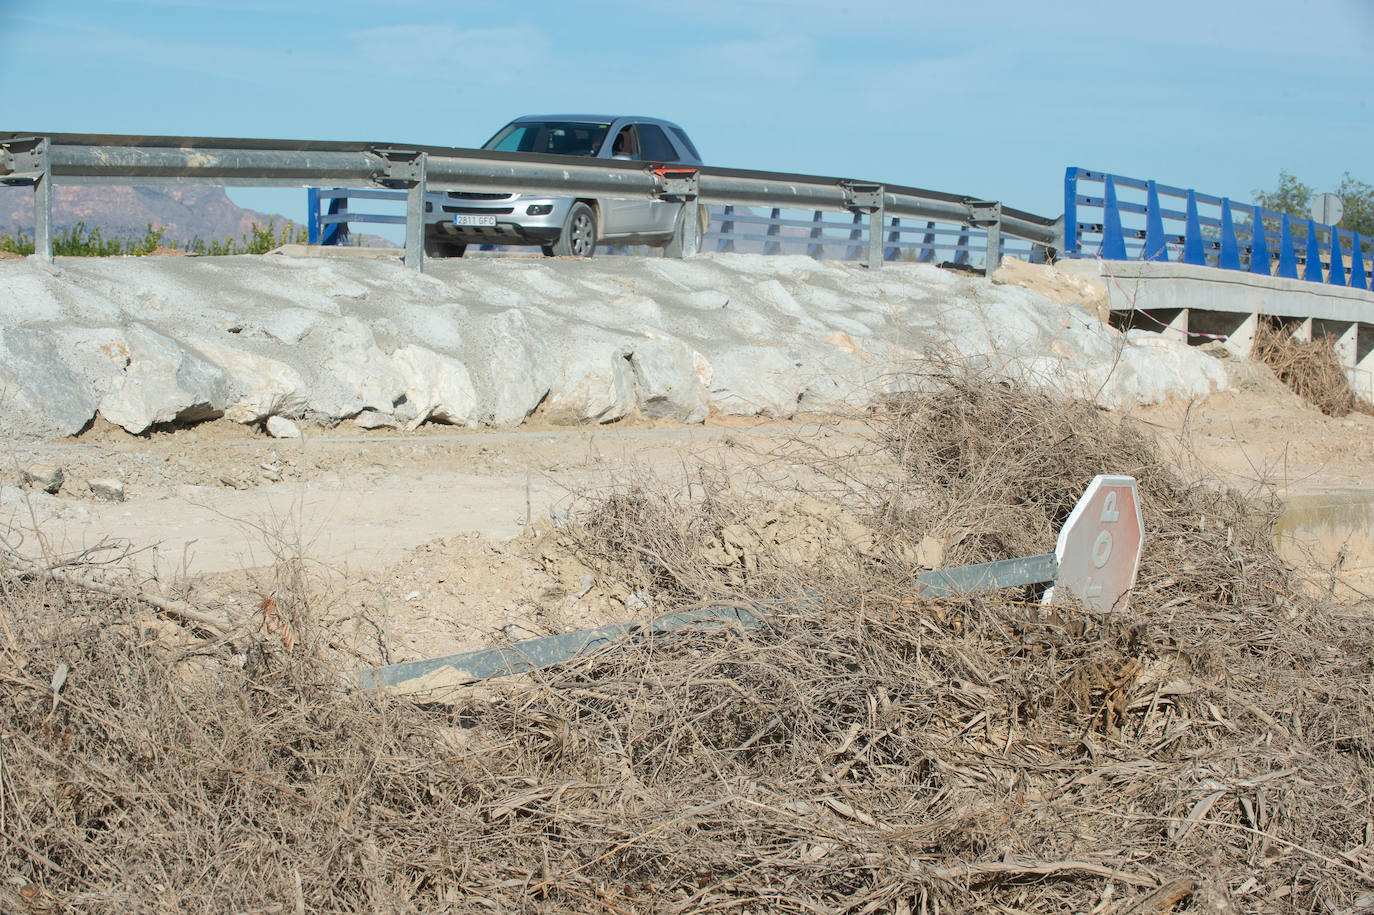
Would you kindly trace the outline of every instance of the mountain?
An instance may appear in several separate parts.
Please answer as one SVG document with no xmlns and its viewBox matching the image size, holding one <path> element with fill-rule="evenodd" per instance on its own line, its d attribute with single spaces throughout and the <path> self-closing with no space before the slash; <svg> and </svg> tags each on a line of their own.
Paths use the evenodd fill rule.
<svg viewBox="0 0 1374 915">
<path fill-rule="evenodd" d="M 106 237 L 142 237 L 149 225 L 166 227 L 165 241 L 187 242 L 197 237 L 207 242 L 213 239 L 240 239 L 249 235 L 255 223 L 265 227 L 272 221 L 279 230 L 289 221 L 302 226 L 305 216 L 303 212 L 293 217 L 264 213 L 239 207 L 231 201 L 223 188 L 199 186 L 55 186 L 52 221 L 57 230 L 67 229 L 82 221 L 88 229 L 99 228 Z M 33 231 L 33 193 L 30 187 L 0 187 L 0 234 L 13 235 L 21 231 L 31 235 Z M 394 246 L 384 239 L 355 235 L 355 243 Z"/>
</svg>

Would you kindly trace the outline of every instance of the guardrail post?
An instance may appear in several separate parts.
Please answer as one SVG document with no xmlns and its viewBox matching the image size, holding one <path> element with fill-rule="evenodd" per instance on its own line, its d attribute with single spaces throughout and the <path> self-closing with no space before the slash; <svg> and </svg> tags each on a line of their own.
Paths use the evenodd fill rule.
<svg viewBox="0 0 1374 915">
<path fill-rule="evenodd" d="M 1146 238 L 1143 260 L 1168 262 L 1167 244 L 1164 235 L 1162 216 L 1156 181 L 1149 180 L 1147 186 Z"/>
<path fill-rule="evenodd" d="M 307 243 L 311 245 L 319 245 L 320 228 L 319 217 L 320 219 L 319 189 L 315 187 L 307 187 Z"/>
<path fill-rule="evenodd" d="M 969 204 L 969 222 L 971 226 L 986 229 L 985 259 L 984 270 L 989 278 L 1000 265 L 1002 260 L 1001 243 L 1001 203 L 997 201 L 977 201 Z"/>
<path fill-rule="evenodd" d="M 891 221 L 891 230 L 888 234 L 887 240 L 890 247 L 886 249 L 884 256 L 885 260 L 897 261 L 901 259 L 900 236 L 901 230 L 900 221 L 900 217 L 894 217 Z"/>
<path fill-rule="evenodd" d="M 1224 269 L 1241 270 L 1239 248 L 1235 233 L 1232 213 L 1229 198 L 1223 198 L 1221 213 L 1221 235 L 1218 267 Z"/>
<path fill-rule="evenodd" d="M 35 256 L 48 261 L 53 260 L 52 237 L 52 179 L 50 155 L 50 140 L 46 137 L 25 137 L 0 142 L 0 172 L 10 184 L 32 184 L 34 192 L 34 234 Z"/>
<path fill-rule="evenodd" d="M 1189 188 L 1186 199 L 1184 248 L 1182 262 L 1186 264 L 1199 265 L 1206 265 L 1206 256 L 1201 231 L 1195 191 Z"/>
<path fill-rule="evenodd" d="M 841 180 L 840 185 L 845 195 L 845 205 L 854 215 L 856 226 L 861 220 L 861 214 L 868 214 L 868 248 L 865 266 L 872 268 L 881 267 L 883 259 L 882 242 L 882 233 L 885 205 L 883 185 Z M 851 231 L 850 241 L 857 240 L 861 231 L 857 228 Z M 850 246 L 851 256 L 855 246 Z"/>
<path fill-rule="evenodd" d="M 1362 246 L 1362 239 L 1357 231 L 1353 234 L 1351 274 L 1349 285 L 1352 289 L 1369 290 L 1369 285 L 1366 278 Z"/>
<path fill-rule="evenodd" d="M 734 212 L 734 205 L 725 205 L 720 230 L 721 236 L 730 236 L 734 230 L 734 220 L 730 218 Z M 717 253 L 735 252 L 735 243 L 733 238 L 720 238 L 717 243 Z"/>
<path fill-rule="evenodd" d="M 781 217 L 781 210 L 777 207 L 773 207 L 770 214 L 770 222 L 765 234 L 769 238 L 765 242 L 763 253 L 769 255 L 780 254 L 782 249 L 779 242 L 771 239 L 778 237 L 780 232 L 779 221 Z"/>
<path fill-rule="evenodd" d="M 383 175 L 376 180 L 381 187 L 407 190 L 406 210 L 405 265 L 419 272 L 423 272 L 425 227 L 424 222 L 424 206 L 427 189 L 427 153 L 421 151 L 397 149 L 379 149 L 374 151 L 383 159 Z"/>
<path fill-rule="evenodd" d="M 1277 276 L 1292 279 L 1298 279 L 1296 254 L 1289 215 L 1285 212 L 1281 219 L 1280 248 Z"/>
<path fill-rule="evenodd" d="M 1339 235 L 1340 229 L 1332 227 L 1330 233 L 1331 240 L 1330 245 L 1331 252 L 1328 275 L 1328 285 L 1338 286 L 1342 287 L 1346 286 L 1346 280 Z"/>
<path fill-rule="evenodd" d="M 679 217 L 682 221 L 680 236 L 665 249 L 665 254 L 681 258 L 692 258 L 698 253 L 701 234 L 700 219 L 697 202 L 699 198 L 699 173 L 695 168 L 681 167 L 656 167 L 650 170 L 656 177 L 658 199 L 669 202 L 680 202 L 682 207 Z"/>
<path fill-rule="evenodd" d="M 1253 211 L 1252 222 L 1251 256 L 1249 271 L 1253 273 L 1267 276 L 1271 275 L 1272 266 L 1267 245 L 1267 235 L 1264 227 L 1260 207 L 1256 206 Z"/>
<path fill-rule="evenodd" d="M 824 238 L 823 234 L 824 224 L 823 220 L 824 212 L 816 209 L 813 214 L 813 224 L 809 232 L 810 241 L 807 247 L 807 255 L 816 259 L 824 259 Z"/>
<path fill-rule="evenodd" d="M 935 221 L 928 221 L 918 257 L 918 262 L 923 263 L 934 263 L 936 258 L 935 233 Z"/>
<path fill-rule="evenodd" d="M 1079 233 L 1076 210 L 1077 204 L 1077 180 L 1079 169 L 1075 167 L 1067 167 L 1064 186 L 1064 211 L 1061 244 L 1061 248 L 1065 256 L 1076 257 L 1080 255 Z"/>
<path fill-rule="evenodd" d="M 1119 207 L 1113 178 L 1108 174 L 1104 179 L 1103 223 L 1101 250 L 1101 258 L 1108 260 L 1126 260 L 1126 254 L 1123 230 L 1121 223 Z"/>
</svg>

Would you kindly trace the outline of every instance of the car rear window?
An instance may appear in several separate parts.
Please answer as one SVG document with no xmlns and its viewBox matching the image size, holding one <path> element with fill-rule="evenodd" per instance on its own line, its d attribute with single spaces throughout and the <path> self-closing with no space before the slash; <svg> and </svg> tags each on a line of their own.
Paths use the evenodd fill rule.
<svg viewBox="0 0 1374 915">
<path fill-rule="evenodd" d="M 484 145 L 484 149 L 509 152 L 528 152 L 557 155 L 580 156 L 595 156 L 602 144 L 609 129 L 609 123 L 561 122 L 516 122 L 506 126 Z"/>
<path fill-rule="evenodd" d="M 669 129 L 685 149 L 691 154 L 693 158 L 699 161 L 701 160 L 700 154 L 692 142 L 682 129 L 674 127 L 670 127 Z"/>
<path fill-rule="evenodd" d="M 648 161 L 667 163 L 677 162 L 680 157 L 663 132 L 658 126 L 651 124 L 640 124 L 638 127 L 642 152 L 641 158 Z"/>
</svg>

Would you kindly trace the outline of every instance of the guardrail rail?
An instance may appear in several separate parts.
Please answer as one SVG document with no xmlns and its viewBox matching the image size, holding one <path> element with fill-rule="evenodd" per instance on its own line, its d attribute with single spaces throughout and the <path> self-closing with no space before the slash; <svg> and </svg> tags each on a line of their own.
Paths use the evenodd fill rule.
<svg viewBox="0 0 1374 915">
<path fill-rule="evenodd" d="M 652 163 L 374 142 L 321 142 L 221 138 L 72 134 L 0 133 L 0 183 L 34 187 L 36 255 L 51 259 L 53 184 L 201 184 L 227 186 L 281 186 L 405 190 L 405 262 L 417 270 L 423 268 L 424 203 L 429 190 L 492 190 L 639 199 L 851 213 L 867 219 L 868 227 L 865 263 L 874 268 L 883 264 L 883 231 L 890 217 L 932 220 L 985 231 L 993 269 L 997 265 L 1004 235 L 1048 247 L 1060 244 L 1060 222 L 975 197 L 840 178 L 717 168 L 665 169 Z M 684 220 L 684 251 L 689 257 L 700 244 L 696 220 Z"/>
</svg>

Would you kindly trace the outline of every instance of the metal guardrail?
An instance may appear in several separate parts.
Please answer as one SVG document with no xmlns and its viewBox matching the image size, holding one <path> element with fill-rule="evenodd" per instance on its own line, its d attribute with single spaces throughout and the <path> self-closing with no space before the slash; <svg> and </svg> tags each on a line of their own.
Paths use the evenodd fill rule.
<svg viewBox="0 0 1374 915">
<path fill-rule="evenodd" d="M 1284 213 L 1183 188 L 1069 166 L 1065 179 L 1064 255 L 1081 258 L 1094 243 L 1099 256 L 1106 260 L 1174 261 L 1368 290 L 1372 287 L 1365 263 L 1374 263 L 1374 240 L 1310 219 L 1294 219 Z M 1102 185 L 1101 195 L 1080 193 L 1080 181 Z M 1079 209 L 1100 211 L 1099 221 L 1082 221 Z M 1121 189 L 1144 194 L 1143 200 L 1121 199 Z M 1183 209 L 1162 206 L 1161 199 L 1181 201 Z"/>
<path fill-rule="evenodd" d="M 1000 202 L 903 186 L 893 186 L 829 177 L 716 168 L 664 169 L 637 162 L 373 142 L 321 142 L 190 137 L 17 133 L 0 133 L 0 182 L 35 188 L 35 253 L 51 259 L 51 205 L 53 184 L 185 184 L 402 189 L 406 191 L 406 264 L 423 269 L 424 198 L 430 189 L 497 190 L 772 207 L 857 213 L 868 217 L 869 229 L 867 263 L 874 268 L 882 264 L 882 228 L 890 217 L 933 220 L 986 230 L 991 251 L 1000 252 L 1003 234 L 1052 247 L 1060 244 L 1062 229 L 1058 221 L 1002 206 Z M 690 255 L 698 245 L 696 220 L 685 220 L 685 249 Z"/>
<path fill-rule="evenodd" d="M 864 260 L 868 255 L 870 223 L 862 213 L 854 213 L 850 220 L 834 220 L 826 210 L 790 211 L 777 207 L 764 211 L 727 204 L 708 206 L 707 229 L 701 238 L 703 250 L 773 254 L 803 254 L 819 259 Z M 987 251 L 988 231 L 958 224 L 906 220 L 893 216 L 882 229 L 882 260 L 889 262 L 949 263 L 964 266 L 985 265 L 1011 255 L 1037 264 L 1047 261 L 1049 246 L 1014 238 L 1001 238 L 1001 252 L 989 259 Z M 331 189 L 307 188 L 307 224 L 309 244 L 343 245 L 351 235 L 352 224 L 405 224 L 404 216 L 355 210 L 351 203 L 356 200 L 404 203 L 406 191 Z M 631 253 L 639 247 L 603 245 L 598 250 L 607 254 Z M 479 245 L 480 250 L 506 250 L 507 246 L 495 243 Z"/>
</svg>

